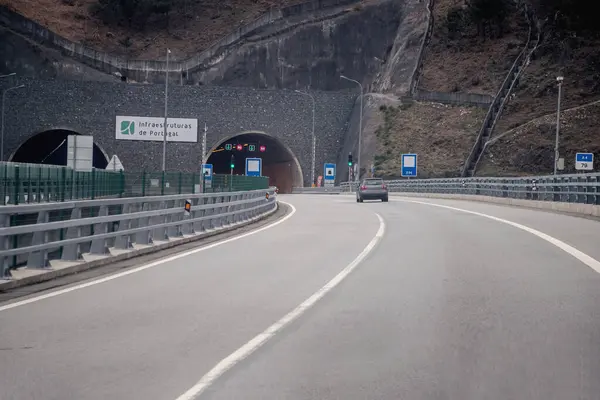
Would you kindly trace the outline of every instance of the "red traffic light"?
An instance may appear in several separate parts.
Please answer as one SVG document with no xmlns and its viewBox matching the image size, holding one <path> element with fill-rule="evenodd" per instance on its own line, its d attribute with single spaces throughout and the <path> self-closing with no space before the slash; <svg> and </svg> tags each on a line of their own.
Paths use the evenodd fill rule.
<svg viewBox="0 0 600 400">
<path fill-rule="evenodd" d="M 238 144 L 236 147 L 237 150 L 240 151 L 244 148 L 243 147 L 241 144 Z"/>
<path fill-rule="evenodd" d="M 260 145 L 259 150 L 261 152 L 265 152 L 266 150 L 266 146 L 264 145 Z"/>
</svg>

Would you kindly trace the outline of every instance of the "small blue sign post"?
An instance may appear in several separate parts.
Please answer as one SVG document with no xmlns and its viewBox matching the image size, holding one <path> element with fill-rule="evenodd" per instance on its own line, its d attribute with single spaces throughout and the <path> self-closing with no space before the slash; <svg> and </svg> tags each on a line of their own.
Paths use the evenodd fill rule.
<svg viewBox="0 0 600 400">
<path fill-rule="evenodd" d="M 576 157 L 575 168 L 577 170 L 593 170 L 594 154 L 592 153 L 576 153 Z"/>
<path fill-rule="evenodd" d="M 245 169 L 246 176 L 255 176 L 259 177 L 262 176 L 262 159 L 260 158 L 246 158 L 246 162 Z"/>
<path fill-rule="evenodd" d="M 202 165 L 203 191 L 207 188 L 211 188 L 212 186 L 213 170 L 213 165 L 211 164 L 204 164 Z"/>
<path fill-rule="evenodd" d="M 324 166 L 324 170 L 323 168 L 324 174 L 323 178 L 324 182 L 324 186 L 328 186 L 327 187 L 336 185 L 335 184 L 336 174 L 336 164 L 332 163 L 325 163 Z"/>
<path fill-rule="evenodd" d="M 417 177 L 417 154 L 402 154 L 401 177 Z"/>
</svg>

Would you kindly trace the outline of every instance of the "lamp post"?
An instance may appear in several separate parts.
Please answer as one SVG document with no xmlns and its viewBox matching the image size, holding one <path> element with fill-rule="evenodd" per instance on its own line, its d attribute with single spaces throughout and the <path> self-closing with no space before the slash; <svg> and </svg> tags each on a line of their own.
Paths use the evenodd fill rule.
<svg viewBox="0 0 600 400">
<path fill-rule="evenodd" d="M 11 87 L 4 90 L 2 94 L 1 113 L 1 117 L 0 140 L 0 161 L 4 161 L 4 125 L 5 116 L 4 118 L 5 112 L 5 101 L 6 95 L 9 91 L 18 89 L 26 87 L 23 85 L 19 85 L 17 86 Z"/>
<path fill-rule="evenodd" d="M 558 76 L 556 79 L 558 83 L 558 99 L 557 106 L 556 129 L 555 141 L 554 170 L 554 175 L 557 175 L 557 169 L 559 157 L 559 145 L 560 123 L 561 102 L 562 92 L 562 84 L 564 80 L 564 76 Z"/>
<path fill-rule="evenodd" d="M 315 182 L 315 169 L 316 147 L 315 124 L 315 115 L 316 103 L 314 97 L 310 94 L 299 90 L 295 90 L 295 92 L 308 96 L 312 99 L 313 106 L 312 111 L 312 149 L 311 172 L 311 187 Z"/>
<path fill-rule="evenodd" d="M 363 87 L 361 83 L 355 80 L 349 78 L 343 75 L 340 75 L 340 78 L 356 83 L 360 88 L 360 111 L 359 130 L 358 149 L 357 160 L 358 168 L 358 172 L 355 177 L 355 180 L 360 180 L 361 164 L 361 156 L 362 134 L 362 129 L 363 107 Z"/>
<path fill-rule="evenodd" d="M 166 154 L 167 132 L 168 134 L 167 127 L 167 122 L 168 100 L 168 89 L 169 67 L 169 54 L 172 52 L 167 48 L 166 61 L 165 84 L 165 102 L 164 107 L 165 111 L 164 112 L 164 128 L 163 145 L 162 164 L 162 168 L 163 176 L 166 169 Z"/>
</svg>

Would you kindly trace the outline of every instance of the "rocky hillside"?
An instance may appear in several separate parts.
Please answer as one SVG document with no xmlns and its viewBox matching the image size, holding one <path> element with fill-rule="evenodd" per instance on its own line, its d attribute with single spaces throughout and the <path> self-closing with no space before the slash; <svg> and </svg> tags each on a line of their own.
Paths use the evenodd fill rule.
<svg viewBox="0 0 600 400">
<path fill-rule="evenodd" d="M 151 0 L 143 4 L 151 3 L 152 8 L 137 6 L 138 1 L 125 2 L 120 0 L 0 0 L 0 3 L 70 40 L 81 43 L 95 49 L 121 55 L 127 55 L 132 58 L 150 60 L 164 58 L 164 49 L 171 48 L 173 59 L 184 59 L 197 52 L 205 49 L 240 25 L 250 22 L 272 7 L 280 7 L 301 2 L 301 0 Z M 137 8 L 133 11 L 122 8 L 120 4 L 134 4 Z"/>
<path fill-rule="evenodd" d="M 575 108 L 600 99 L 600 38 L 592 23 L 573 14 L 582 12 L 583 8 L 569 8 L 573 4 L 581 6 L 580 0 L 557 2 L 553 0 L 535 0 L 528 4 L 541 29 L 542 35 L 540 44 L 508 103 L 494 131 L 494 137 L 501 138 L 490 145 L 477 174 L 486 175 L 542 174 L 551 172 L 553 167 L 555 116 L 557 97 L 556 76 L 565 76 L 563 87 L 563 108 L 573 110 L 565 112 L 562 120 L 561 155 L 566 157 L 566 172 L 572 171 L 574 153 L 578 151 L 600 152 L 600 110 L 595 102 L 588 107 Z M 496 4 L 505 0 L 433 0 L 434 23 L 430 43 L 425 49 L 422 75 L 418 87 L 429 91 L 475 93 L 495 95 L 517 55 L 522 50 L 527 38 L 528 24 L 524 13 L 514 6 L 514 2 L 506 0 L 506 13 L 499 20 L 491 16 L 487 24 L 474 21 L 472 4 Z M 410 109 L 393 113 L 392 119 L 388 110 L 383 112 L 392 123 L 382 124 L 380 132 L 386 132 L 385 137 L 379 141 L 379 149 L 376 158 L 381 161 L 381 174 L 388 175 L 398 170 L 399 154 L 423 148 L 420 158 L 423 172 L 428 176 L 433 170 L 438 175 L 457 175 L 479 129 L 483 115 L 470 108 L 446 107 L 444 111 L 432 112 L 433 105 L 420 104 L 412 113 Z M 448 162 L 447 157 L 436 157 L 443 145 L 449 157 L 458 157 L 455 162 Z M 423 140 L 422 136 L 430 138 L 431 149 L 419 145 Z M 391 141 L 402 145 L 390 152 L 387 145 Z M 421 118 L 420 113 L 426 114 L 429 118 Z M 443 142 L 432 138 L 444 138 Z"/>
<path fill-rule="evenodd" d="M 419 157 L 418 173 L 420 178 L 454 177 L 460 169 L 475 139 L 476 133 L 485 116 L 486 110 L 480 108 L 451 106 L 442 104 L 406 101 L 400 106 L 382 106 L 380 111 L 383 115 L 384 123 L 377 129 L 376 134 L 378 140 L 374 164 L 376 175 L 388 178 L 398 178 L 401 165 L 401 153 L 417 153 Z"/>
</svg>

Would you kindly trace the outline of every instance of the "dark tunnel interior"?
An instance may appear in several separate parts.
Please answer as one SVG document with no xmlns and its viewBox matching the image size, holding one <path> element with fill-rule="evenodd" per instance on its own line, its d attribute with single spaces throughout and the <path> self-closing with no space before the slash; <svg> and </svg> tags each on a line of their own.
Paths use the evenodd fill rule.
<svg viewBox="0 0 600 400">
<path fill-rule="evenodd" d="M 11 160 L 13 162 L 58 165 L 67 165 L 67 136 L 78 133 L 67 130 L 49 130 L 40 133 L 30 138 L 21 145 L 13 156 Z M 93 154 L 93 167 L 99 169 L 105 169 L 108 163 L 105 155 L 99 147 L 94 143 Z"/>
<path fill-rule="evenodd" d="M 233 155 L 234 175 L 245 175 L 246 158 L 262 158 L 262 176 L 268 176 L 270 186 L 278 186 L 280 193 L 291 193 L 293 187 L 303 187 L 302 173 L 294 156 L 279 140 L 267 135 L 258 133 L 244 133 L 229 139 L 219 144 L 209 155 L 207 163 L 213 164 L 213 174 L 227 174 L 231 173 L 230 166 Z"/>
</svg>

